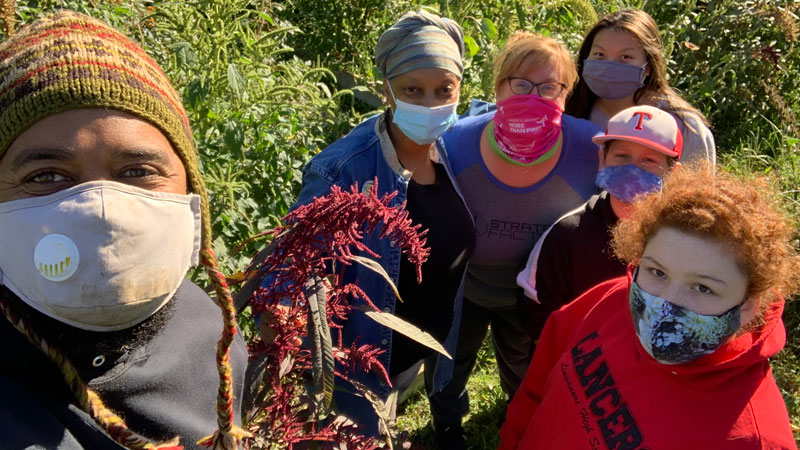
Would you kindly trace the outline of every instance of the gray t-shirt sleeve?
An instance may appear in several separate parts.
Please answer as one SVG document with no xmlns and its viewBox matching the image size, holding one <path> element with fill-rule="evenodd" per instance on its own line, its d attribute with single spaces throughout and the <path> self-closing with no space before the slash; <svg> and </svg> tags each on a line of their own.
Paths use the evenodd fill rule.
<svg viewBox="0 0 800 450">
<path fill-rule="evenodd" d="M 683 150 L 681 158 L 681 162 L 688 163 L 704 159 L 716 165 L 716 153 L 714 136 L 710 130 L 697 115 L 688 112 L 682 114 L 678 119 L 678 123 L 683 139 Z"/>
</svg>

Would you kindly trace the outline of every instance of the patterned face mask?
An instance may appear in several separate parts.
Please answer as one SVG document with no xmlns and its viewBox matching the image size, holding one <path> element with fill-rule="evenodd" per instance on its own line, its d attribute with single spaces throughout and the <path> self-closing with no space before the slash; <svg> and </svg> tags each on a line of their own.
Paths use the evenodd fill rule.
<svg viewBox="0 0 800 450">
<path fill-rule="evenodd" d="M 605 167 L 599 170 L 597 174 L 595 184 L 623 202 L 628 204 L 632 203 L 637 195 L 659 191 L 662 186 L 662 178 L 633 164 L 625 164 L 627 165 Z"/>
<path fill-rule="evenodd" d="M 699 314 L 643 291 L 635 281 L 630 285 L 629 304 L 636 332 L 642 345 L 649 354 L 662 364 L 679 364 L 689 362 L 714 352 L 736 332 L 740 325 L 740 304 L 720 315 L 705 315 Z"/>
</svg>

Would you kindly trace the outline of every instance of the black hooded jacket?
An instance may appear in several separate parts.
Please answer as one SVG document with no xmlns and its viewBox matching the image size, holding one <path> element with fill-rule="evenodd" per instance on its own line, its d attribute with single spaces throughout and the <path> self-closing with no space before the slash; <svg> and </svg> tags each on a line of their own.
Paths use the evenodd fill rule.
<svg viewBox="0 0 800 450">
<path fill-rule="evenodd" d="M 197 449 L 196 441 L 212 433 L 217 428 L 215 408 L 219 377 L 215 364 L 216 347 L 222 328 L 219 309 L 200 288 L 188 281 L 184 281 L 168 304 L 169 311 L 161 315 L 163 320 L 148 339 L 143 339 L 122 354 L 111 357 L 97 369 L 93 365 L 100 361 L 91 347 L 70 350 L 70 342 L 54 342 L 67 353 L 85 355 L 73 361 L 85 381 L 97 393 L 108 408 L 123 417 L 130 429 L 150 439 L 165 440 L 180 435 L 180 444 L 186 449 Z M 19 449 L 36 448 L 66 450 L 81 449 L 121 449 L 77 404 L 59 369 L 4 318 L 0 317 L 0 429 L 4 430 L 0 449 Z M 237 335 L 231 352 L 234 380 L 234 408 L 238 419 L 247 355 L 241 336 Z M 96 333 L 99 342 L 107 333 Z"/>
</svg>

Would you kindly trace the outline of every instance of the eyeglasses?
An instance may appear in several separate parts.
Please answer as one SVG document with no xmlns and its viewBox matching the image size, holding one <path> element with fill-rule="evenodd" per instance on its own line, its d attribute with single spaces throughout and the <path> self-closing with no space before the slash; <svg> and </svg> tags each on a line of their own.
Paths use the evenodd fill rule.
<svg viewBox="0 0 800 450">
<path fill-rule="evenodd" d="M 566 88 L 566 84 L 555 82 L 549 82 L 535 83 L 527 79 L 518 77 L 508 77 L 507 80 L 512 93 L 519 95 L 529 95 L 533 90 L 535 88 L 538 95 L 543 98 L 552 100 L 558 97 Z"/>
</svg>

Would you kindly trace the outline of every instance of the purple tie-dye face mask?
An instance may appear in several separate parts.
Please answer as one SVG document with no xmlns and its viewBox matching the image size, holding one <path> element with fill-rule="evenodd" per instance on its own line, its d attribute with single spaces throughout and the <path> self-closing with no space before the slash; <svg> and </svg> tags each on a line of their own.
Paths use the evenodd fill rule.
<svg viewBox="0 0 800 450">
<path fill-rule="evenodd" d="M 633 164 L 626 165 L 605 167 L 598 171 L 596 179 L 596 185 L 601 188 L 606 190 L 612 195 L 625 203 L 632 203 L 634 199 L 637 195 L 645 194 L 661 190 L 662 182 L 662 178 Z"/>
</svg>

